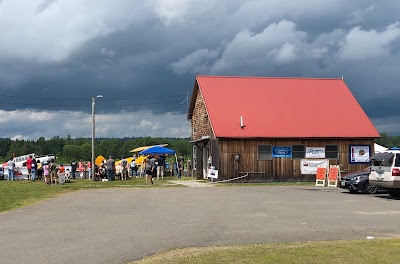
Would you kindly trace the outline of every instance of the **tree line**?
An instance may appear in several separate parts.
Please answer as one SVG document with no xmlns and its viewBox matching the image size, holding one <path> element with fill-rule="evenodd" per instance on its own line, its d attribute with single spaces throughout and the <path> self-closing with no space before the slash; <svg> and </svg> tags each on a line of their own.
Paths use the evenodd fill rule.
<svg viewBox="0 0 400 264">
<path fill-rule="evenodd" d="M 70 163 L 73 160 L 78 160 L 82 159 L 86 161 L 91 160 L 91 138 L 72 138 L 69 136 L 65 138 L 57 136 L 46 140 L 43 136 L 36 140 L 12 140 L 8 138 L 0 138 L 0 161 L 5 162 L 13 156 L 19 156 L 34 153 L 40 155 L 55 154 L 58 162 Z M 95 152 L 96 156 L 101 155 L 107 158 L 110 154 L 119 160 L 123 156 L 128 157 L 134 155 L 130 151 L 138 147 L 162 144 L 168 144 L 168 148 L 175 150 L 176 154 L 188 157 L 191 155 L 191 146 L 189 138 L 162 138 L 143 137 L 139 138 L 97 138 L 95 141 Z"/>
<path fill-rule="evenodd" d="M 6 161 L 14 155 L 17 156 L 33 153 L 41 155 L 51 154 L 55 154 L 58 161 L 68 163 L 74 160 L 82 159 L 87 161 L 91 159 L 91 138 L 72 138 L 69 136 L 65 138 L 57 136 L 46 140 L 43 136 L 36 140 L 12 140 L 9 138 L 0 138 L 0 162 Z M 142 137 L 138 138 L 97 138 L 95 142 L 95 150 L 96 156 L 101 155 L 107 158 L 110 154 L 119 159 L 123 155 L 127 157 L 132 155 L 131 150 L 143 146 L 147 146 L 159 144 L 168 144 L 168 148 L 175 150 L 177 154 L 188 158 L 191 154 L 191 146 L 189 138 L 163 138 Z M 391 136 L 386 133 L 380 133 L 381 137 L 375 140 L 376 143 L 386 147 L 400 147 L 400 136 Z"/>
<path fill-rule="evenodd" d="M 396 147 L 400 147 L 400 136 L 391 136 L 386 133 L 381 133 L 381 138 L 375 140 L 375 144 L 376 143 L 385 147 L 389 148 Z"/>
</svg>

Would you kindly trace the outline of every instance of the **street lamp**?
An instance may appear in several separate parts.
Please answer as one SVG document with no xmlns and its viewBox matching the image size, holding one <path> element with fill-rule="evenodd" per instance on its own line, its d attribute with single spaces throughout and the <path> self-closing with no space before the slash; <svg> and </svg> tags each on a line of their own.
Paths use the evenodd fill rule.
<svg viewBox="0 0 400 264">
<path fill-rule="evenodd" d="M 92 141 L 91 145 L 92 149 L 92 162 L 91 160 L 92 165 L 91 172 L 92 179 L 94 182 L 95 178 L 95 102 L 97 98 L 103 98 L 103 96 L 101 95 L 97 95 L 96 97 L 92 97 Z"/>
</svg>

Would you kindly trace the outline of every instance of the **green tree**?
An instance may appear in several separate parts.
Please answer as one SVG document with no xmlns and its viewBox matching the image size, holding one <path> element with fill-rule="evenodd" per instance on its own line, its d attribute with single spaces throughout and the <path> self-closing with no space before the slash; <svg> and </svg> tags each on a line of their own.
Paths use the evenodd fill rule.
<svg viewBox="0 0 400 264">
<path fill-rule="evenodd" d="M 63 158 L 71 161 L 75 159 L 76 161 L 81 155 L 81 150 L 80 146 L 72 145 L 65 145 L 63 149 Z"/>
</svg>

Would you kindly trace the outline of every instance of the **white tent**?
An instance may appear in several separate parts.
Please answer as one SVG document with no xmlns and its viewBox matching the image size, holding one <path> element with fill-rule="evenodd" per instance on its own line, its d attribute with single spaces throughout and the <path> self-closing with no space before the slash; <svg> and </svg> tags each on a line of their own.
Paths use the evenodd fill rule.
<svg viewBox="0 0 400 264">
<path fill-rule="evenodd" d="M 374 143 L 374 147 L 375 153 L 379 153 L 384 152 L 389 149 L 385 147 L 378 144 Z"/>
</svg>

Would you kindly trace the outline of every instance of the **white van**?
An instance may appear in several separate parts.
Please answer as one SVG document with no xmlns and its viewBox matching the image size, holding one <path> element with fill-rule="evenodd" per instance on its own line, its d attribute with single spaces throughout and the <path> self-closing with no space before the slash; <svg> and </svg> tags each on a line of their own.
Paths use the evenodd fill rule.
<svg viewBox="0 0 400 264">
<path fill-rule="evenodd" d="M 375 154 L 371 156 L 370 160 L 372 164 L 371 168 L 371 172 L 369 175 L 369 181 L 371 185 L 380 186 L 387 190 L 390 195 L 394 197 L 400 197 L 400 148 L 392 148 L 384 152 Z"/>
</svg>

